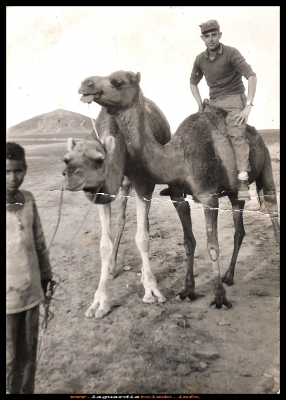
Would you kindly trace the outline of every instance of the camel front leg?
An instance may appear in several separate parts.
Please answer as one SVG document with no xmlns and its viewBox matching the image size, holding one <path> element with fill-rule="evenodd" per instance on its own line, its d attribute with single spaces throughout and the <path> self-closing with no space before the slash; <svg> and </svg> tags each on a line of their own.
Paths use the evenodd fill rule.
<svg viewBox="0 0 286 400">
<path fill-rule="evenodd" d="M 116 223 L 116 227 L 115 231 L 116 233 L 114 241 L 112 256 L 112 262 L 110 263 L 109 270 L 108 279 L 114 279 L 118 275 L 118 271 L 116 269 L 116 260 L 119 246 L 121 238 L 125 224 L 126 214 L 126 208 L 128 199 L 128 195 L 129 195 L 132 188 L 132 184 L 130 180 L 125 176 L 122 185 L 118 195 L 118 199 L 119 203 L 117 216 Z"/>
<path fill-rule="evenodd" d="M 89 317 L 101 318 L 108 314 L 110 307 L 108 303 L 107 288 L 108 276 L 110 263 L 112 262 L 112 257 L 113 247 L 111 227 L 111 203 L 97 206 L 100 217 L 102 230 L 102 234 L 100 243 L 100 247 L 101 263 L 102 263 L 99 284 L 94 296 L 94 301 L 86 312 L 84 316 Z"/>
<path fill-rule="evenodd" d="M 212 270 L 213 276 L 211 284 L 212 284 L 213 290 L 215 297 L 210 305 L 214 305 L 218 308 L 221 308 L 223 304 L 228 308 L 232 308 L 232 304 L 229 301 L 226 296 L 226 291 L 223 285 L 220 273 L 219 258 L 219 248 L 217 228 L 218 208 L 218 200 L 217 196 L 208 197 L 200 196 L 199 199 L 204 206 L 204 210 L 206 223 L 207 245 L 208 250 L 212 264 Z"/>
<path fill-rule="evenodd" d="M 136 243 L 141 255 L 142 261 L 142 270 L 141 283 L 143 284 L 145 291 L 143 302 L 148 303 L 152 303 L 156 301 L 161 302 L 165 302 L 166 300 L 164 296 L 160 292 L 157 286 L 157 281 L 151 269 L 149 258 L 149 252 L 150 242 L 148 228 L 148 216 L 150 208 L 153 189 L 154 189 L 154 185 L 150 195 L 150 190 L 147 194 L 142 192 L 139 187 L 135 187 L 138 197 L 136 198 L 137 214 L 137 230 L 135 239 Z"/>
<path fill-rule="evenodd" d="M 235 267 L 239 251 L 245 234 L 243 222 L 243 212 L 245 201 L 241 201 L 230 196 L 229 197 L 232 204 L 233 214 L 233 219 L 235 228 L 234 243 L 234 248 L 232 257 L 230 265 L 228 269 L 222 278 L 223 283 L 227 284 L 229 286 L 233 285 L 233 280 Z"/>
</svg>

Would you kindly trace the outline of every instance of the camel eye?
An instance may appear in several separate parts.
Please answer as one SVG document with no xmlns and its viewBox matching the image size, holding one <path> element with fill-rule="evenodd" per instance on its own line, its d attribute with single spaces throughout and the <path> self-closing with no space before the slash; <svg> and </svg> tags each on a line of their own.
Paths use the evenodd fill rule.
<svg viewBox="0 0 286 400">
<path fill-rule="evenodd" d="M 119 88 L 121 86 L 121 82 L 117 81 L 113 81 L 113 85 L 117 88 Z"/>
</svg>

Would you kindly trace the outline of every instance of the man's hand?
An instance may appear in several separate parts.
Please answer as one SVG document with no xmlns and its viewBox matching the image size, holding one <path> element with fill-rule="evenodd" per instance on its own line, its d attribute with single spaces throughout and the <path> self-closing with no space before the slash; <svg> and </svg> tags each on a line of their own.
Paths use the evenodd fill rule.
<svg viewBox="0 0 286 400">
<path fill-rule="evenodd" d="M 198 112 L 201 113 L 203 112 L 204 106 L 202 103 L 200 106 L 199 104 L 199 107 Z"/>
<path fill-rule="evenodd" d="M 244 122 L 247 123 L 248 117 L 251 111 L 251 106 L 246 106 L 243 111 L 239 114 L 237 114 L 233 119 L 233 120 L 236 120 L 235 124 L 240 125 Z"/>
</svg>

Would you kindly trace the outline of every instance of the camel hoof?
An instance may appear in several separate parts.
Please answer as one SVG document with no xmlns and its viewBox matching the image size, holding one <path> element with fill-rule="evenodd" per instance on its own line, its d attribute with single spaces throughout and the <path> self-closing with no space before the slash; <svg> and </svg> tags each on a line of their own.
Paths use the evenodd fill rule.
<svg viewBox="0 0 286 400">
<path fill-rule="evenodd" d="M 167 301 L 165 298 L 160 292 L 157 288 L 153 288 L 155 289 L 152 289 L 152 294 L 155 299 L 156 302 L 163 303 Z"/>
<path fill-rule="evenodd" d="M 222 282 L 224 283 L 228 286 L 232 286 L 234 283 L 233 276 L 230 274 L 226 273 L 222 278 Z"/>
<path fill-rule="evenodd" d="M 152 294 L 149 294 L 144 296 L 142 301 L 145 303 L 155 303 L 156 301 Z"/>
<path fill-rule="evenodd" d="M 85 317 L 90 318 L 94 317 L 95 314 L 95 310 L 93 308 L 89 308 L 85 313 Z"/>
<path fill-rule="evenodd" d="M 187 297 L 192 301 L 196 300 L 198 296 L 195 292 L 196 291 L 190 290 L 185 289 L 183 290 L 177 294 L 175 298 L 178 299 L 182 300 L 184 301 Z"/>
<path fill-rule="evenodd" d="M 216 296 L 214 300 L 210 303 L 210 308 L 213 305 L 215 305 L 217 309 L 221 309 L 223 304 L 224 305 L 228 308 L 227 309 L 233 308 L 232 307 L 232 303 L 225 297 L 220 296 Z"/>
<path fill-rule="evenodd" d="M 163 303 L 167 301 L 165 297 L 162 295 L 161 295 L 157 297 L 157 301 L 160 303 Z"/>
<path fill-rule="evenodd" d="M 108 280 L 112 280 L 116 278 L 118 275 L 116 272 L 109 272 L 108 275 Z"/>
<path fill-rule="evenodd" d="M 102 318 L 107 315 L 110 311 L 110 307 L 108 307 L 110 306 L 106 307 L 103 309 L 98 309 L 95 313 L 94 317 L 98 319 Z"/>
</svg>

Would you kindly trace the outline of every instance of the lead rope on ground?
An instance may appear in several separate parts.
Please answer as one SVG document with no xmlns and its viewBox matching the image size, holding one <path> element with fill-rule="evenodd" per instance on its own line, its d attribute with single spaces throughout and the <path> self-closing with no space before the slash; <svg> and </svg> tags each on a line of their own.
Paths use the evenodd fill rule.
<svg viewBox="0 0 286 400">
<path fill-rule="evenodd" d="M 49 310 L 52 299 L 53 300 L 61 301 L 53 297 L 58 286 L 67 294 L 69 293 L 61 286 L 61 278 L 58 274 L 53 271 L 52 274 L 52 279 L 56 275 L 58 278 L 58 282 L 53 279 L 49 281 L 46 294 L 44 296 L 44 303 L 43 301 L 44 313 L 43 320 L 41 324 L 42 329 L 41 334 L 39 341 L 39 347 L 36 365 L 38 364 L 42 352 L 44 340 L 44 335 L 46 332 L 49 323 L 55 315 Z M 96 200 L 98 194 L 95 194 L 93 199 L 78 229 L 70 241 L 68 245 L 65 249 L 64 253 L 66 253 L 79 231 L 82 227 L 84 222 Z M 62 186 L 61 194 L 60 198 L 58 218 L 54 233 L 50 242 L 48 249 L 49 250 L 52 244 L 59 226 L 63 201 L 64 184 Z M 59 264 L 59 259 L 53 267 L 53 268 Z"/>
</svg>

